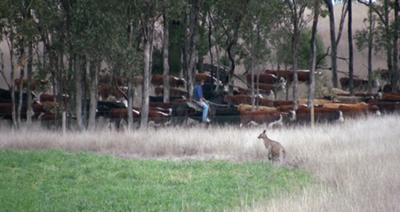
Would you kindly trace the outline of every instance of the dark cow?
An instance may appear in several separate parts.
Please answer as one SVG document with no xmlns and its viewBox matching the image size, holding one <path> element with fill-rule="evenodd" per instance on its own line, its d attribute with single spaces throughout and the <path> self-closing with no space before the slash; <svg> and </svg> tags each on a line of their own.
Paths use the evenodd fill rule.
<svg viewBox="0 0 400 212">
<path fill-rule="evenodd" d="M 252 104 L 251 101 L 251 96 L 249 95 L 235 95 L 233 96 L 226 96 L 224 97 L 224 101 L 229 104 L 237 105 L 242 104 Z"/>
<path fill-rule="evenodd" d="M 186 81 L 184 79 L 173 76 L 169 76 L 170 86 L 174 88 L 180 87 L 184 87 L 186 83 Z M 163 80 L 163 75 L 158 74 L 154 74 L 152 77 L 151 82 L 153 85 L 158 86 L 162 86 L 164 81 Z"/>
<path fill-rule="evenodd" d="M 218 79 L 224 84 L 228 83 L 229 77 L 227 71 L 222 67 L 221 66 L 218 70 L 217 66 L 215 66 L 208 64 L 203 64 L 202 68 L 204 69 L 202 70 L 209 72 L 216 80 L 218 75 L 219 76 Z"/>
<path fill-rule="evenodd" d="M 400 101 L 396 101 L 373 99 L 368 102 L 368 104 L 373 105 L 374 105 L 379 108 L 379 112 L 380 111 L 383 113 L 391 113 L 400 112 Z"/>
<path fill-rule="evenodd" d="M 366 89 L 368 86 L 368 80 L 360 79 L 353 79 L 353 87 L 355 88 L 362 89 Z M 348 89 L 350 85 L 350 79 L 347 77 L 343 77 L 339 79 L 342 89 Z"/>
</svg>

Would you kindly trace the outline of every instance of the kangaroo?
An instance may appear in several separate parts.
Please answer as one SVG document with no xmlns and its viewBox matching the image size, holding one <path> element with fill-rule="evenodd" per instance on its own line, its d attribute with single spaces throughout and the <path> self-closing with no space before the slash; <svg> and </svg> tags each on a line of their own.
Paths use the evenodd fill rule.
<svg viewBox="0 0 400 212">
<path fill-rule="evenodd" d="M 278 142 L 270 139 L 266 134 L 266 130 L 264 130 L 258 137 L 258 139 L 262 139 L 266 148 L 268 152 L 268 159 L 274 161 L 280 160 L 282 163 L 285 158 L 286 154 L 284 147 Z"/>
</svg>

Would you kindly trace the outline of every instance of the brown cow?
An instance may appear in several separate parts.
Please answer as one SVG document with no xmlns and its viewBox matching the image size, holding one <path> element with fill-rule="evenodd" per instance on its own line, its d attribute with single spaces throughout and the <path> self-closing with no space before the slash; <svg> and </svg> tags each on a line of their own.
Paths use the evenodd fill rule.
<svg viewBox="0 0 400 212">
<path fill-rule="evenodd" d="M 342 121 L 344 120 L 343 115 L 343 113 L 338 109 L 333 108 L 315 107 L 314 109 L 315 117 L 315 121 L 318 122 L 327 122 Z M 308 123 L 311 121 L 310 114 L 311 112 L 309 108 L 305 107 L 299 107 L 295 112 L 295 121 L 298 123 L 304 123 L 302 124 Z"/>
<path fill-rule="evenodd" d="M 185 81 L 184 79 L 173 76 L 168 76 L 169 78 L 171 88 L 172 87 L 184 87 L 185 83 Z M 163 80 L 163 75 L 158 74 L 154 74 L 152 77 L 151 82 L 154 85 L 159 86 L 163 85 L 164 81 Z"/>
<path fill-rule="evenodd" d="M 387 101 L 400 101 L 400 93 L 383 93 L 382 100 Z"/>
<path fill-rule="evenodd" d="M 359 102 L 361 103 L 329 103 L 323 104 L 323 107 L 326 108 L 337 109 L 343 112 L 344 117 L 353 118 L 370 114 L 375 114 L 379 115 L 380 114 L 379 107 L 376 107 L 378 106 L 372 104 L 368 104 L 364 102 Z"/>
<path fill-rule="evenodd" d="M 264 73 L 269 74 L 273 74 L 280 78 L 281 77 L 285 79 L 286 81 L 290 83 L 291 82 L 294 80 L 294 75 L 293 71 L 283 70 L 265 70 Z M 309 70 L 299 70 L 297 71 L 298 75 L 298 81 L 301 82 L 309 82 L 310 80 L 310 74 Z"/>
<path fill-rule="evenodd" d="M 279 83 L 279 79 L 276 75 L 272 74 L 262 74 L 258 75 L 259 79 L 259 83 L 273 84 L 278 83 Z M 246 77 L 248 84 L 252 83 L 251 82 L 251 74 L 247 74 Z M 254 81 L 255 82 L 257 82 L 257 77 L 255 74 Z"/>
<path fill-rule="evenodd" d="M 282 116 L 280 112 L 276 111 L 263 111 L 259 110 L 261 111 L 240 111 L 240 120 L 241 126 L 249 125 L 250 124 L 269 124 L 280 121 L 282 120 Z"/>
</svg>

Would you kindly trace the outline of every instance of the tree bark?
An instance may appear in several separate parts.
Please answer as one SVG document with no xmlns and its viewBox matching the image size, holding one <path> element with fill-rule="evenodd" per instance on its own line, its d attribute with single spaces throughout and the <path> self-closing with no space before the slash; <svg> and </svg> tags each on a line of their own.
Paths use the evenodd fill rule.
<svg viewBox="0 0 400 212">
<path fill-rule="evenodd" d="M 389 16 L 389 0 L 385 0 L 383 1 L 384 13 L 384 22 L 386 35 L 385 36 L 385 43 L 387 58 L 387 64 L 388 70 L 390 74 L 390 80 L 392 83 L 393 73 L 393 63 L 392 58 L 393 58 L 392 54 L 392 50 L 391 35 L 390 25 Z"/>
<path fill-rule="evenodd" d="M 131 76 L 129 77 L 128 78 L 128 94 L 127 92 L 128 98 L 128 106 L 127 104 L 128 110 L 128 129 L 130 132 L 133 128 L 133 103 L 134 95 L 133 82 L 133 77 Z"/>
<path fill-rule="evenodd" d="M 75 105 L 76 117 L 78 129 L 82 131 L 84 128 L 83 120 L 82 115 L 82 71 L 81 66 L 82 68 L 80 57 L 75 55 L 75 65 L 74 69 L 75 75 L 75 88 L 76 92 L 75 99 Z"/>
<path fill-rule="evenodd" d="M 89 90 L 90 96 L 89 117 L 88 124 L 88 129 L 90 130 L 94 130 L 96 126 L 96 118 L 97 98 L 97 92 L 98 78 L 98 74 L 100 67 L 100 61 L 88 61 L 87 69 L 88 68 L 89 69 L 90 81 L 90 86 Z"/>
<path fill-rule="evenodd" d="M 192 3 L 192 7 L 189 22 L 189 32 L 188 51 L 189 58 L 187 58 L 188 63 L 187 64 L 188 88 L 189 98 L 192 98 L 195 79 L 196 57 L 197 53 L 196 53 L 198 41 L 199 39 L 198 27 L 199 29 L 198 23 L 200 6 L 199 4 L 199 0 L 193 0 Z"/>
<path fill-rule="evenodd" d="M 392 87 L 392 92 L 398 92 L 399 90 L 399 66 L 398 62 L 399 60 L 398 56 L 399 54 L 398 50 L 399 46 L 398 44 L 400 30 L 399 29 L 400 22 L 399 15 L 400 9 L 399 0 L 395 0 L 394 5 L 394 23 L 393 32 L 394 30 L 393 37 L 393 68 Z"/>
<path fill-rule="evenodd" d="M 337 52 L 336 37 L 335 18 L 334 10 L 332 0 L 325 0 L 325 2 L 327 6 L 329 14 L 330 35 L 331 49 L 331 58 L 332 78 L 332 84 L 334 88 L 337 88 L 338 86 L 337 65 Z"/>
<path fill-rule="evenodd" d="M 164 29 L 163 46 L 163 102 L 166 103 L 170 101 L 170 81 L 169 76 L 170 72 L 169 59 L 169 27 L 168 20 L 166 15 L 165 13 L 163 18 L 164 20 L 163 31 Z"/>
<path fill-rule="evenodd" d="M 314 14 L 313 18 L 312 31 L 310 45 L 311 43 L 311 51 L 310 72 L 310 78 L 309 93 L 308 104 L 310 108 L 311 114 L 310 112 L 311 118 L 310 116 L 311 122 L 311 127 L 314 127 L 315 123 L 314 110 L 314 106 L 315 86 L 315 80 L 316 60 L 316 39 L 318 22 L 319 16 L 320 6 L 320 2 L 319 0 L 315 0 L 314 3 Z"/>
<path fill-rule="evenodd" d="M 148 121 L 149 107 L 150 84 L 150 79 L 151 59 L 152 55 L 151 54 L 153 30 L 152 27 L 154 26 L 145 26 L 152 29 L 147 29 L 147 34 L 144 41 L 144 68 L 143 75 L 142 96 L 142 103 L 141 114 L 140 127 L 143 128 L 147 128 Z"/>
<path fill-rule="evenodd" d="M 354 93 L 354 89 L 353 78 L 354 78 L 353 73 L 353 45 L 352 26 L 352 1 L 348 1 L 348 42 L 349 50 L 348 48 L 349 54 L 349 66 L 348 64 L 349 72 L 349 90 L 351 95 L 355 94 Z"/>
<path fill-rule="evenodd" d="M 14 57 L 14 50 L 13 52 L 14 46 L 14 40 L 13 42 L 14 37 L 12 33 L 11 33 L 8 38 L 9 40 L 8 44 L 10 57 L 10 67 L 11 65 L 10 76 L 11 97 L 12 111 L 12 120 L 13 126 L 14 128 L 18 128 L 16 113 L 16 109 L 15 90 L 15 82 L 14 78 L 15 78 L 14 72 L 15 74 Z"/>
<path fill-rule="evenodd" d="M 32 90 L 31 88 L 32 84 L 32 78 L 33 60 L 33 45 L 32 40 L 29 44 L 28 51 L 28 56 L 27 75 L 27 95 L 28 93 L 27 100 L 27 125 L 31 127 L 32 121 L 33 112 L 32 107 L 32 94 L 31 96 Z"/>
<path fill-rule="evenodd" d="M 371 93 L 372 89 L 372 81 L 373 83 L 372 74 L 372 59 L 373 41 L 373 23 L 374 23 L 372 11 L 372 0 L 369 0 L 369 25 L 368 44 L 368 68 L 367 66 L 368 72 L 368 93 Z"/>
<path fill-rule="evenodd" d="M 20 74 L 19 78 L 20 82 L 18 90 L 19 90 L 18 104 L 17 111 L 17 123 L 18 127 L 20 126 L 21 122 L 22 115 L 23 97 L 23 91 L 24 89 L 23 84 L 25 72 L 24 67 L 25 69 L 25 61 L 24 63 L 25 57 L 25 49 L 22 45 L 19 49 L 20 54 L 19 59 L 19 66 Z M 22 43 L 24 43 L 23 40 Z"/>
</svg>

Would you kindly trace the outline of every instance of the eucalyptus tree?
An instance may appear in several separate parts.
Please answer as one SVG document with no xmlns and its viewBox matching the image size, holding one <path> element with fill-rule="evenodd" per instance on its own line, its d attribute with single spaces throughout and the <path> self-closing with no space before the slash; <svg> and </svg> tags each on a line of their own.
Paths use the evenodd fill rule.
<svg viewBox="0 0 400 212">
<path fill-rule="evenodd" d="M 184 14 L 186 5 L 186 1 L 180 0 L 170 0 L 166 1 L 161 1 L 161 8 L 163 28 L 162 48 L 163 56 L 163 102 L 170 102 L 170 81 L 169 77 L 170 73 L 170 63 L 169 59 L 170 55 L 169 51 L 170 49 L 170 24 L 173 20 L 177 20 L 181 19 Z"/>
<path fill-rule="evenodd" d="M 22 113 L 24 112 L 22 106 L 27 103 L 26 113 L 28 125 L 31 123 L 31 116 L 33 115 L 32 108 L 32 96 L 27 94 L 27 102 L 23 102 L 23 83 L 19 83 L 19 88 L 18 105 L 15 93 L 15 72 L 17 67 L 20 74 L 19 76 L 20 82 L 25 76 L 25 68 L 27 67 L 28 80 L 26 88 L 26 93 L 31 94 L 31 85 L 33 57 L 32 53 L 33 43 L 37 35 L 37 31 L 34 26 L 33 19 L 31 14 L 32 2 L 28 1 L 2 1 L 0 7 L 2 8 L 0 11 L 0 27 L 2 32 L 0 34 L 4 35 L 8 44 L 10 57 L 11 69 L 9 89 L 11 90 L 12 106 L 12 118 L 14 127 L 20 127 Z M 16 63 L 14 60 L 14 56 L 18 56 Z M 28 52 L 25 50 L 28 46 Z"/>
<path fill-rule="evenodd" d="M 270 34 L 280 21 L 283 7 L 281 5 L 281 1 L 268 1 L 250 0 L 247 9 L 246 14 L 243 20 L 243 25 L 240 31 L 240 37 L 243 41 L 240 45 L 244 60 L 247 71 L 250 71 L 251 75 L 252 110 L 254 110 L 255 100 L 255 72 L 267 61 L 271 52 L 271 48 L 269 48 Z"/>
<path fill-rule="evenodd" d="M 16 113 L 15 87 L 15 80 L 14 82 L 15 75 L 14 52 L 15 41 L 17 32 L 15 28 L 16 22 L 15 17 L 16 19 L 18 7 L 14 2 L 9 0 L 7 1 L 0 1 L 0 19 L 1 33 L 2 37 L 4 36 L 8 45 L 10 57 L 10 64 L 11 68 L 10 73 L 10 79 L 9 88 L 11 92 L 12 110 L 11 108 L 12 119 L 12 123 L 13 127 L 17 128 L 18 126 L 17 118 Z"/>
<path fill-rule="evenodd" d="M 338 87 L 338 83 L 337 62 L 337 48 L 339 44 L 343 29 L 344 23 L 344 21 L 347 15 L 347 10 L 345 6 L 347 5 L 347 0 L 344 0 L 342 4 L 343 4 L 339 24 L 338 34 L 336 35 L 335 13 L 333 2 L 332 0 L 324 0 L 328 10 L 329 20 L 330 31 L 331 57 L 332 80 L 332 83 L 333 87 L 337 88 Z"/>
<path fill-rule="evenodd" d="M 397 25 L 395 20 L 398 19 L 398 12 L 394 12 L 398 6 L 398 0 L 393 1 L 387 0 L 369 2 L 358 0 L 357 2 L 368 6 L 377 17 L 376 27 L 373 34 L 374 40 L 373 38 L 374 43 L 373 46 L 376 51 L 380 51 L 383 47 L 386 54 L 386 58 L 387 68 L 389 72 L 389 80 L 393 90 L 395 90 L 396 79 L 396 74 L 398 71 L 395 67 L 395 61 L 399 60 L 395 54 L 398 54 L 397 50 L 394 46 L 398 39 L 397 37 L 399 33 L 395 29 Z M 363 44 L 362 40 L 366 40 L 366 37 L 362 34 L 366 35 L 367 34 L 362 32 L 358 34 L 358 40 L 361 47 Z M 394 16 L 392 19 L 389 14 L 393 14 Z"/>
<path fill-rule="evenodd" d="M 316 60 L 317 50 L 316 39 L 318 22 L 320 14 L 320 0 L 314 0 L 313 7 L 313 16 L 312 29 L 312 33 L 310 43 L 311 54 L 310 65 L 310 82 L 309 87 L 308 104 L 310 108 L 311 113 L 311 126 L 314 127 L 314 105 L 315 85 L 315 80 Z"/>
<path fill-rule="evenodd" d="M 298 49 L 300 34 L 303 28 L 305 27 L 304 14 L 307 7 L 310 7 L 311 2 L 307 0 L 285 0 L 285 5 L 287 8 L 287 14 L 290 18 L 290 25 L 289 25 L 291 33 L 291 42 L 292 60 L 293 82 L 293 100 L 295 103 L 295 109 L 298 105 L 299 94 L 298 96 L 298 76 L 297 72 L 298 66 Z"/>
<path fill-rule="evenodd" d="M 153 46 L 155 26 L 155 22 L 159 19 L 160 15 L 160 2 L 157 0 L 149 0 L 139 1 L 139 0 L 135 2 L 140 12 L 139 15 L 140 27 L 142 36 L 143 48 L 143 62 L 144 66 L 143 73 L 142 97 L 140 128 L 147 128 L 148 121 L 149 107 L 150 83 L 151 75 L 151 71 L 153 56 Z"/>
<path fill-rule="evenodd" d="M 353 41 L 352 22 L 352 0 L 349 0 L 347 4 L 348 16 L 348 24 L 347 28 L 348 32 L 348 46 L 349 58 L 348 62 L 349 80 L 349 88 L 350 94 L 354 95 L 354 84 L 353 80 L 354 76 L 353 77 L 354 73 L 353 67 L 354 69 L 353 61 L 354 63 L 353 54 Z"/>
<path fill-rule="evenodd" d="M 243 0 L 233 1 L 221 0 L 219 1 L 215 1 L 215 11 L 213 15 L 213 22 L 215 25 L 215 33 L 217 37 L 221 37 L 221 43 L 217 44 L 224 49 L 228 56 L 229 61 L 228 80 L 228 92 L 231 96 L 233 94 L 234 82 L 234 73 L 236 65 L 236 57 L 238 54 L 239 47 L 238 43 L 240 36 L 240 30 L 243 25 L 243 21 L 246 14 L 247 13 L 250 0 Z"/>
</svg>

